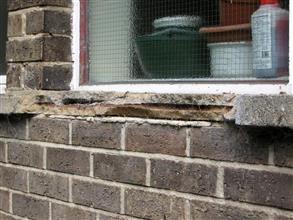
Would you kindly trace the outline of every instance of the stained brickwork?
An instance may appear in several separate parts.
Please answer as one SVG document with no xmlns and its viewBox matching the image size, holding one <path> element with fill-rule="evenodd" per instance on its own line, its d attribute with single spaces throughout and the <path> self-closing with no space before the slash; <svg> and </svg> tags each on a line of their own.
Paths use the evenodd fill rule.
<svg viewBox="0 0 293 220">
<path fill-rule="evenodd" d="M 249 127 L 240 129 L 230 124 L 195 123 L 181 122 L 177 126 L 175 121 L 138 120 L 131 118 L 125 118 L 124 122 L 105 118 L 71 118 L 36 116 L 32 118 L 24 118 L 9 116 L 1 118 L 0 123 L 10 126 L 0 128 L 0 150 L 2 154 L 0 164 L 0 217 L 7 219 L 58 219 L 111 220 L 160 219 L 205 220 L 216 219 L 267 220 L 293 219 L 293 174 L 290 165 L 292 157 L 286 146 L 290 146 L 293 134 L 289 129 L 266 129 L 261 135 Z M 24 138 L 12 135 L 14 129 L 23 126 Z M 163 134 L 170 135 L 180 146 L 167 144 L 166 138 Z M 139 142 L 128 135 L 144 136 Z M 197 148 L 202 149 L 206 156 L 200 154 Z M 220 145 L 227 157 L 220 153 Z M 85 130 L 94 129 L 86 135 Z M 83 137 L 90 134 L 90 139 Z M 163 150 L 159 151 L 161 145 Z"/>
</svg>

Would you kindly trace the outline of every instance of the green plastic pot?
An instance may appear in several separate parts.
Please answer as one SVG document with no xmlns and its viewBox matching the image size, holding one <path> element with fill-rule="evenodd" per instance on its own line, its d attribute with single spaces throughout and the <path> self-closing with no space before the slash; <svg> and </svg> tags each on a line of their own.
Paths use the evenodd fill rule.
<svg viewBox="0 0 293 220">
<path fill-rule="evenodd" d="M 209 52 L 206 41 L 202 34 L 197 31 L 200 26 L 200 19 L 197 17 L 192 17 L 185 16 L 181 17 L 170 17 L 156 20 L 154 24 L 156 31 L 152 34 L 138 37 L 135 39 L 136 47 L 140 63 L 144 72 L 147 77 L 157 79 L 168 79 L 201 78 L 209 76 Z"/>
</svg>

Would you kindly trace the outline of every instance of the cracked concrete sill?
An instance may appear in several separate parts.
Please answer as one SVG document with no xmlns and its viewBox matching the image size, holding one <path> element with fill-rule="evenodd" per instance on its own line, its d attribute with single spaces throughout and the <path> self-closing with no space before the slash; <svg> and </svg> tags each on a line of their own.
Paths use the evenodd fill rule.
<svg viewBox="0 0 293 220">
<path fill-rule="evenodd" d="M 237 96 L 232 94 L 212 95 L 163 94 L 137 93 L 92 92 L 65 91 L 63 92 L 43 91 L 12 91 L 4 95 L 0 96 L 0 114 L 39 114 L 54 115 L 77 116 L 105 116 L 134 117 L 160 119 L 197 121 L 234 121 L 239 125 L 279 127 L 286 127 L 293 128 L 293 96 L 284 95 L 274 96 L 253 96 L 245 95 Z"/>
</svg>

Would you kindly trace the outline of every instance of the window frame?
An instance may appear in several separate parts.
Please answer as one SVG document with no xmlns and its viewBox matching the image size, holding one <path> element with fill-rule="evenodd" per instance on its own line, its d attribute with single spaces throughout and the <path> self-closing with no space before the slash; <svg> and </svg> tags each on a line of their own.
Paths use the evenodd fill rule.
<svg viewBox="0 0 293 220">
<path fill-rule="evenodd" d="M 200 80 L 170 81 L 157 81 L 153 80 L 147 81 L 136 81 L 119 83 L 115 82 L 111 83 L 103 83 L 96 85 L 88 85 L 89 79 L 87 72 L 88 72 L 88 66 L 87 62 L 89 57 L 87 47 L 88 37 L 88 31 L 87 0 L 73 0 L 73 43 L 72 47 L 74 66 L 73 78 L 71 84 L 71 89 L 79 91 L 103 91 L 126 92 L 134 92 L 165 93 L 179 93 L 202 94 L 219 94 L 224 93 L 247 94 L 280 94 L 284 93 L 289 94 L 293 94 L 293 22 L 290 22 L 289 53 L 290 60 L 289 61 L 289 83 L 287 84 L 278 80 L 263 80 L 259 81 L 246 79 L 242 80 L 216 80 L 212 79 Z M 293 4 L 290 4 L 290 21 L 293 21 Z"/>
</svg>

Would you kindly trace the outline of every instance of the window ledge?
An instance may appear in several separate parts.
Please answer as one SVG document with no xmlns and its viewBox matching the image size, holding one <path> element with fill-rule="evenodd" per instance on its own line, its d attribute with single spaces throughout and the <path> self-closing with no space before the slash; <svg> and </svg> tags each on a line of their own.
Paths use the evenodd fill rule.
<svg viewBox="0 0 293 220">
<path fill-rule="evenodd" d="M 90 117 L 99 116 L 135 117 L 146 118 L 197 121 L 212 121 L 216 122 L 223 121 L 232 121 L 239 125 L 281 127 L 288 127 L 293 128 L 293 96 L 283 95 L 269 95 L 255 96 L 226 94 L 220 95 L 212 95 L 164 94 L 140 93 L 93 92 L 77 91 L 52 92 L 54 91 L 12 91 L 0 96 L 0 114 L 34 114 L 61 115 L 77 117 L 82 116 Z"/>
<path fill-rule="evenodd" d="M 287 95 L 263 95 L 255 96 L 243 95 L 238 97 L 235 106 L 236 112 L 235 116 L 235 120 L 236 124 L 241 125 L 255 126 L 268 127 L 286 127 L 293 128 L 293 96 Z"/>
</svg>

